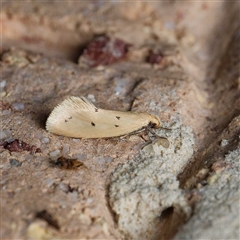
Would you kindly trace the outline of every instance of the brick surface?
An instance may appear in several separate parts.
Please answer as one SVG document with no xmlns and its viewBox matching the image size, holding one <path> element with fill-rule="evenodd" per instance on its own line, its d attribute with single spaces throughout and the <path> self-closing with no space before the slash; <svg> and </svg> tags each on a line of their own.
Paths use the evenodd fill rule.
<svg viewBox="0 0 240 240">
<path fill-rule="evenodd" d="M 216 238 L 238 239 L 239 229 L 238 215 L 235 210 L 239 196 L 239 166 L 239 138 L 240 132 L 239 23 L 238 18 L 239 2 L 183 2 L 150 3 L 142 2 L 120 3 L 95 1 L 89 2 L 24 2 L 9 1 L 2 3 L 1 17 L 2 31 L 1 77 L 0 86 L 2 116 L 0 137 L 1 171 L 1 239 L 50 239 L 54 238 L 73 239 L 181 239 Z M 146 131 L 120 138 L 98 139 L 75 139 L 55 135 L 46 131 L 45 122 L 52 109 L 66 97 L 71 96 L 86 96 L 100 108 L 116 110 L 146 112 L 159 116 L 163 127 L 155 131 L 157 137 Z M 107 48 L 92 44 L 102 36 L 108 40 Z M 87 52 L 94 57 L 94 64 L 82 64 Z M 124 57 L 116 57 L 120 50 Z"/>
</svg>

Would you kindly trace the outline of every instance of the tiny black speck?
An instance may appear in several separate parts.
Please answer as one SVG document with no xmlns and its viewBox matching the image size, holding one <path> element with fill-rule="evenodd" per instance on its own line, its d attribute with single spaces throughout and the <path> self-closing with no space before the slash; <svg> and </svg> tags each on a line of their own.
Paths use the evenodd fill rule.
<svg viewBox="0 0 240 240">
<path fill-rule="evenodd" d="M 95 125 L 92 121 L 91 124 L 92 126 L 96 126 Z"/>
<path fill-rule="evenodd" d="M 65 122 L 68 122 L 66 119 Z"/>
<path fill-rule="evenodd" d="M 120 120 L 120 117 L 118 116 L 115 117 L 119 120 Z"/>
<path fill-rule="evenodd" d="M 119 125 L 115 125 L 115 127 L 119 127 Z"/>
</svg>

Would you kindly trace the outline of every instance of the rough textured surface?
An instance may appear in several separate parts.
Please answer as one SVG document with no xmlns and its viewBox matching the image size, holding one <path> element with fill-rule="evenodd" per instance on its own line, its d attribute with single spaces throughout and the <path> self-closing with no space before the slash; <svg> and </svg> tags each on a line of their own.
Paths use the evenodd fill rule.
<svg viewBox="0 0 240 240">
<path fill-rule="evenodd" d="M 240 107 L 239 42 L 240 36 L 239 11 L 239 1 L 197 2 L 168 1 L 164 2 L 108 2 L 104 1 L 78 2 L 37 1 L 25 2 L 11 0 L 2 2 L 1 15 L 1 33 L 2 39 L 0 92 L 1 124 L 0 128 L 1 184 L 1 238 L 6 239 L 137 239 L 188 239 L 210 238 L 239 239 L 239 217 L 238 213 L 239 189 L 239 163 Z M 101 139 L 76 139 L 53 135 L 45 131 L 45 122 L 52 109 L 64 98 L 69 95 L 89 97 L 98 107 L 106 109 L 144 111 L 160 116 L 164 129 L 155 131 L 162 139 L 146 131 L 123 138 Z M 107 36 L 107 45 L 92 44 L 101 36 Z"/>
<path fill-rule="evenodd" d="M 139 156 L 118 168 L 114 173 L 111 180 L 109 197 L 111 206 L 116 214 L 116 218 L 118 223 L 119 229 L 124 235 L 126 239 L 151 239 L 160 237 L 161 233 L 158 228 L 159 220 L 163 211 L 172 207 L 174 208 L 174 213 L 185 218 L 190 216 L 191 210 L 184 196 L 184 192 L 179 187 L 179 183 L 176 178 L 179 170 L 183 168 L 193 154 L 193 136 L 189 128 L 183 127 L 179 124 L 175 122 L 175 127 L 170 133 L 165 135 L 166 139 L 155 140 L 157 141 L 144 147 Z M 163 145 L 165 140 L 169 146 Z M 162 131 L 157 132 L 163 135 Z"/>
<path fill-rule="evenodd" d="M 201 187 L 198 191 L 199 196 L 201 196 L 201 201 L 195 206 L 193 216 L 191 219 L 175 237 L 175 239 L 219 239 L 219 231 L 221 231 L 221 239 L 231 239 L 239 239 L 239 196 L 239 183 L 240 185 L 239 175 L 240 147 L 238 149 L 229 152 L 224 159 L 226 164 L 225 169 L 211 175 L 206 179 L 207 183 L 207 186 Z M 225 226 L 224 231 L 219 230 Z"/>
</svg>

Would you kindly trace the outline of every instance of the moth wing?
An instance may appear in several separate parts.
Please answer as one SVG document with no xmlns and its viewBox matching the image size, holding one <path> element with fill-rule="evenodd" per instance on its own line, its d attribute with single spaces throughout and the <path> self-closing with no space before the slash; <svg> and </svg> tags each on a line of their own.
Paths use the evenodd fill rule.
<svg viewBox="0 0 240 240">
<path fill-rule="evenodd" d="M 76 102 L 76 103 L 81 105 L 81 104 L 86 108 L 90 110 L 90 109 L 94 109 L 94 110 L 98 108 L 91 102 L 91 101 L 86 98 L 82 96 L 80 98 L 72 96 L 73 97 L 70 97 L 72 100 Z"/>
<path fill-rule="evenodd" d="M 97 107 L 92 103 L 90 101 L 83 97 L 79 98 L 77 97 L 71 96 L 55 107 L 48 118 L 46 124 L 46 129 L 50 132 L 66 136 L 70 136 L 72 131 L 77 131 L 77 127 L 81 121 L 86 122 L 86 121 L 91 123 L 91 113 L 97 111 Z M 77 121 L 76 123 L 74 122 Z M 70 123 L 72 124 L 67 124 Z"/>
<path fill-rule="evenodd" d="M 70 137 L 83 138 L 102 138 L 120 136 L 125 135 L 132 132 L 140 129 L 148 124 L 148 117 L 141 118 L 142 115 L 137 113 L 131 112 L 126 112 L 114 111 L 99 109 L 92 103 L 87 99 L 83 97 L 80 98 L 76 97 L 69 97 L 57 106 L 53 110 L 48 119 L 46 125 L 47 130 L 51 132 L 56 134 Z"/>
<path fill-rule="evenodd" d="M 61 104 L 56 107 L 58 107 L 62 106 L 68 108 L 73 108 L 77 110 L 80 109 L 80 110 L 83 109 L 88 111 L 92 111 L 98 108 L 91 102 L 91 101 L 84 97 L 76 97 L 72 96 L 64 100 Z"/>
</svg>

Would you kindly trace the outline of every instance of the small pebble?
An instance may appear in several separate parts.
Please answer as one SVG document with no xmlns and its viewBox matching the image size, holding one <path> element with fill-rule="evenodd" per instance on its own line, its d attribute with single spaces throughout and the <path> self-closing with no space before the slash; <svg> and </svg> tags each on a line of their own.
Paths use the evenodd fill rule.
<svg viewBox="0 0 240 240">
<path fill-rule="evenodd" d="M 17 111 L 25 110 L 24 109 L 24 103 L 18 102 L 14 102 L 16 103 L 12 103 L 12 108 Z"/>
<path fill-rule="evenodd" d="M 69 186 L 68 185 L 64 183 L 60 183 L 59 186 L 59 187 L 62 191 L 66 193 L 69 192 Z"/>
<path fill-rule="evenodd" d="M 56 149 L 58 150 L 53 151 L 49 153 L 50 157 L 56 157 L 60 155 L 60 150 Z"/>
<path fill-rule="evenodd" d="M 88 94 L 87 97 L 89 99 L 93 102 L 97 101 L 95 100 L 95 96 L 92 94 Z"/>
<path fill-rule="evenodd" d="M 11 113 L 11 109 L 7 109 L 2 111 L 2 115 L 9 115 Z"/>
<path fill-rule="evenodd" d="M 72 157 L 82 161 L 86 160 L 86 155 L 84 154 L 77 154 Z"/>
<path fill-rule="evenodd" d="M 45 144 L 49 143 L 50 142 L 49 138 L 45 137 L 44 136 L 41 140 L 42 143 Z"/>
<path fill-rule="evenodd" d="M 3 139 L 6 140 L 8 138 L 12 137 L 12 133 L 11 130 L 8 129 L 4 130 L 0 129 L 0 139 L 3 140 Z"/>
<path fill-rule="evenodd" d="M 42 133 L 38 132 L 37 131 L 34 135 L 36 138 L 41 139 L 42 137 Z"/>
<path fill-rule="evenodd" d="M 54 184 L 54 180 L 50 178 L 48 178 L 44 180 L 44 184 L 45 184 L 47 188 L 49 188 Z"/>
<path fill-rule="evenodd" d="M 224 146 L 228 145 L 228 140 L 224 139 L 221 141 L 221 147 L 226 147 Z"/>
<path fill-rule="evenodd" d="M 5 133 L 2 131 L 0 131 L 0 138 L 1 140 L 6 138 L 7 137 Z"/>
<path fill-rule="evenodd" d="M 109 163 L 113 160 L 111 157 L 106 156 L 106 157 L 101 156 L 97 158 L 98 165 L 99 164 L 101 165 Z"/>
<path fill-rule="evenodd" d="M 0 82 L 0 89 L 3 89 L 6 85 L 6 80 L 4 80 Z"/>
<path fill-rule="evenodd" d="M 62 151 L 62 155 L 66 155 L 69 151 L 69 145 L 64 145 Z"/>
<path fill-rule="evenodd" d="M 9 160 L 11 165 L 14 166 L 18 167 L 22 165 L 22 163 L 15 159 L 11 159 Z"/>
</svg>

